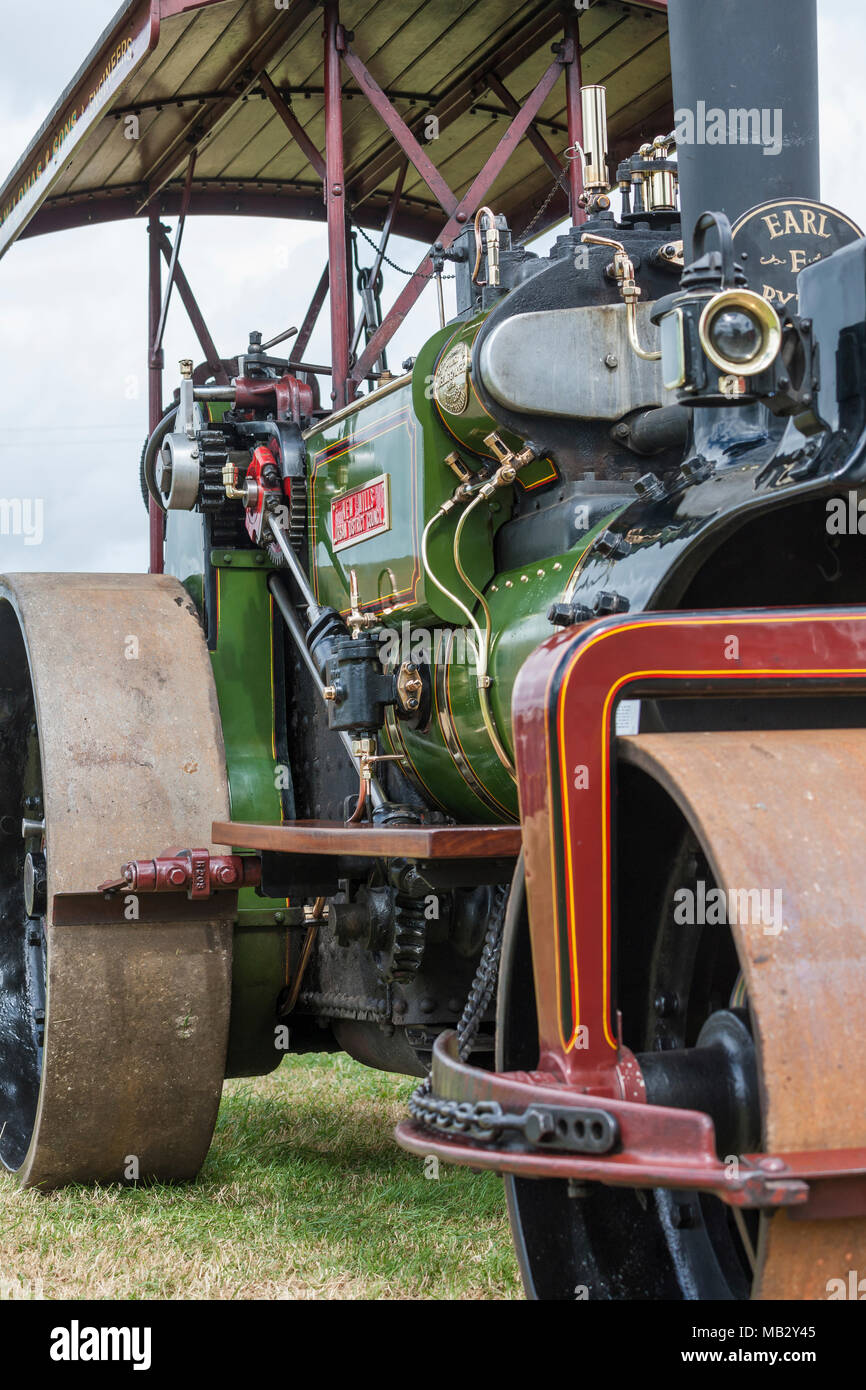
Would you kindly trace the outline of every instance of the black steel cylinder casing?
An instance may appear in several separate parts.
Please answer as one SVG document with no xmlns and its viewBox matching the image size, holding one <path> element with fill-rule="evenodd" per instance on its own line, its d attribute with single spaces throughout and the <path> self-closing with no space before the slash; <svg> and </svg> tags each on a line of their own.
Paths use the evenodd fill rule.
<svg viewBox="0 0 866 1390">
<path fill-rule="evenodd" d="M 691 258 L 693 225 L 703 210 L 725 211 L 732 223 L 748 208 L 776 198 L 819 198 L 817 25 L 816 0 L 669 0 L 668 6 L 674 106 L 679 129 L 692 128 L 692 141 L 678 144 L 680 192 L 686 265 Z M 754 117 L 747 120 L 737 113 L 757 111 L 761 143 L 742 143 L 736 138 L 744 129 L 755 130 Z M 725 136 L 724 143 L 708 143 L 720 134 Z M 724 125 L 712 112 L 725 114 Z"/>
</svg>

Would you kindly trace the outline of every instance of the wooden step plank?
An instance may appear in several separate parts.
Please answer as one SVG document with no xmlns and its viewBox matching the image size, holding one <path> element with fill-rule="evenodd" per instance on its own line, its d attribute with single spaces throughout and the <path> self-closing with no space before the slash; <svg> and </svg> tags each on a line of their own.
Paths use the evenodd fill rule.
<svg viewBox="0 0 866 1390">
<path fill-rule="evenodd" d="M 280 825 L 215 821 L 212 828 L 212 837 L 215 844 L 283 853 L 434 859 L 471 859 L 516 857 L 522 847 L 520 826 L 463 825 L 459 826 L 392 826 L 346 825 L 337 821 L 301 820 Z"/>
</svg>

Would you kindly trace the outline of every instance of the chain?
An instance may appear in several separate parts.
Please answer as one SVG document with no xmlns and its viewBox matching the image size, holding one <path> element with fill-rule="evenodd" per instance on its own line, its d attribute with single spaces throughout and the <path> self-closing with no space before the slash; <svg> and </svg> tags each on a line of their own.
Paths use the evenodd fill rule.
<svg viewBox="0 0 866 1390">
<path fill-rule="evenodd" d="M 547 197 L 538 209 L 525 229 L 517 245 L 524 246 L 534 227 L 548 207 L 559 188 L 568 193 L 565 180 L 566 176 L 563 170 L 557 177 Z"/>
<path fill-rule="evenodd" d="M 534 215 L 516 245 L 524 246 L 536 224 L 547 209 L 556 193 L 561 188 L 568 196 L 569 192 L 566 183 L 566 172 L 562 171 L 557 177 L 549 193 Z M 392 269 L 401 274 L 410 278 L 417 278 L 434 279 L 435 272 L 410 271 L 401 266 L 381 252 L 381 260 Z M 352 225 L 379 256 L 379 246 L 367 233 L 350 211 L 349 217 Z M 455 280 L 455 273 L 441 275 L 442 280 Z"/>
<path fill-rule="evenodd" d="M 497 1100 L 458 1101 L 432 1096 L 431 1078 L 429 1074 L 416 1089 L 409 1101 L 409 1114 L 419 1124 L 450 1136 L 462 1136 L 490 1146 L 508 1132 L 522 1137 L 523 1144 L 529 1148 L 598 1155 L 610 1153 L 620 1140 L 616 1117 L 599 1106 L 534 1104 L 517 1113 L 506 1112 Z M 488 928 L 478 965 L 457 1029 L 458 1056 L 463 1063 L 468 1060 L 482 1019 L 496 989 L 509 888 L 501 885 L 495 889 Z"/>
<path fill-rule="evenodd" d="M 457 1028 L 458 1056 L 465 1062 L 471 1053 L 482 1019 L 496 988 L 509 887 L 500 885 L 494 888 L 490 919 L 478 965 Z M 428 1074 L 410 1098 L 409 1109 L 412 1117 L 440 1128 L 450 1128 L 458 1120 L 462 1131 L 474 1137 L 486 1137 L 496 1128 L 501 1128 L 502 1109 L 496 1102 L 481 1102 L 476 1107 L 468 1103 L 444 1102 L 430 1097 L 431 1078 Z M 473 1126 L 481 1125 L 481 1132 L 477 1133 Z"/>
<path fill-rule="evenodd" d="M 400 266 L 382 252 L 381 258 L 384 263 L 397 272 L 411 278 L 422 278 L 431 279 L 435 277 L 435 272 L 410 271 Z M 379 247 L 355 219 L 354 215 L 350 213 L 350 219 L 353 226 L 378 255 Z M 455 274 L 445 274 L 440 277 L 444 280 L 455 279 Z M 432 247 L 429 254 L 432 254 Z"/>
<path fill-rule="evenodd" d="M 521 1128 L 522 1124 L 518 1117 L 505 1115 L 499 1103 L 494 1101 L 468 1102 L 447 1101 L 431 1098 L 422 1083 L 410 1099 L 409 1108 L 412 1117 L 427 1127 L 453 1135 L 460 1134 L 479 1141 L 488 1141 L 502 1133 L 507 1128 Z"/>
</svg>

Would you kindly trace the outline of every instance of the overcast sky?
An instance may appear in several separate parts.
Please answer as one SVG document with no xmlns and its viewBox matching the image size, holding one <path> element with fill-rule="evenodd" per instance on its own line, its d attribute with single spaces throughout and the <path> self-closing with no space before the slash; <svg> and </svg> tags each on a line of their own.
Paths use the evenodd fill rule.
<svg viewBox="0 0 866 1390">
<path fill-rule="evenodd" d="M 81 229 L 19 242 L 0 263 L 0 499 L 38 496 L 44 500 L 44 541 L 28 545 L 24 536 L 0 535 L 0 570 L 144 570 L 147 563 L 146 518 L 138 490 L 138 461 L 146 427 L 146 231 L 138 221 Z M 251 327 L 270 336 L 300 320 L 325 258 L 325 227 L 283 223 L 268 219 L 190 218 L 181 259 L 221 351 L 230 356 L 243 347 Z M 60 93 L 118 7 L 119 0 L 0 0 L 0 184 L 43 121 Z M 865 0 L 818 0 L 821 97 L 822 197 L 866 227 L 862 150 L 866 144 L 866 107 L 862 95 L 866 36 Z M 176 383 L 178 358 L 202 356 L 181 306 L 174 305 L 166 330 L 166 398 Z M 436 324 L 434 291 L 429 288 L 390 351 L 392 366 L 419 346 Z M 390 253 L 402 266 L 416 265 L 421 247 L 395 239 Z M 327 361 L 327 338 L 320 330 L 310 344 L 309 359 Z M 389 270 L 385 286 L 386 305 L 404 280 Z"/>
</svg>

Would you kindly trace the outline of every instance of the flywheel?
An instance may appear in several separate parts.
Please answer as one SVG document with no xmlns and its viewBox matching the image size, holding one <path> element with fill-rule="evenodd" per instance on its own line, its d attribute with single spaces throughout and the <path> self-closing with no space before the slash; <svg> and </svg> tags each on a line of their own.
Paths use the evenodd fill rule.
<svg viewBox="0 0 866 1390">
<path fill-rule="evenodd" d="M 618 739 L 615 893 L 616 988 L 625 1044 L 638 1054 L 663 1060 L 697 1044 L 721 1020 L 745 1039 L 741 1106 L 733 1130 L 749 1139 L 718 1151 L 727 1161 L 743 1151 L 778 1153 L 866 1147 L 866 1010 L 866 860 L 858 849 L 866 835 L 866 731 L 837 729 L 651 734 Z M 507 1178 L 506 1187 L 513 1232 L 527 1292 L 540 1298 L 677 1299 L 827 1299 L 831 1281 L 866 1267 L 866 1216 L 848 1213 L 811 1220 L 785 1210 L 736 1212 L 713 1195 Z M 518 881 L 503 946 L 497 1039 L 497 1069 L 532 1069 L 537 1062 L 528 938 Z M 713 1115 L 714 1097 L 694 1103 Z"/>
<path fill-rule="evenodd" d="M 71 1182 L 189 1179 L 197 1173 L 211 1141 L 225 1067 L 230 1001 L 232 924 L 218 904 L 191 916 L 183 895 L 156 915 L 143 903 L 110 912 L 95 890 L 127 860 L 182 846 L 209 845 L 211 822 L 229 812 L 224 749 L 210 662 L 196 611 L 182 585 L 163 575 L 15 575 L 0 580 L 0 1159 L 25 1185 L 50 1188 Z"/>
</svg>

